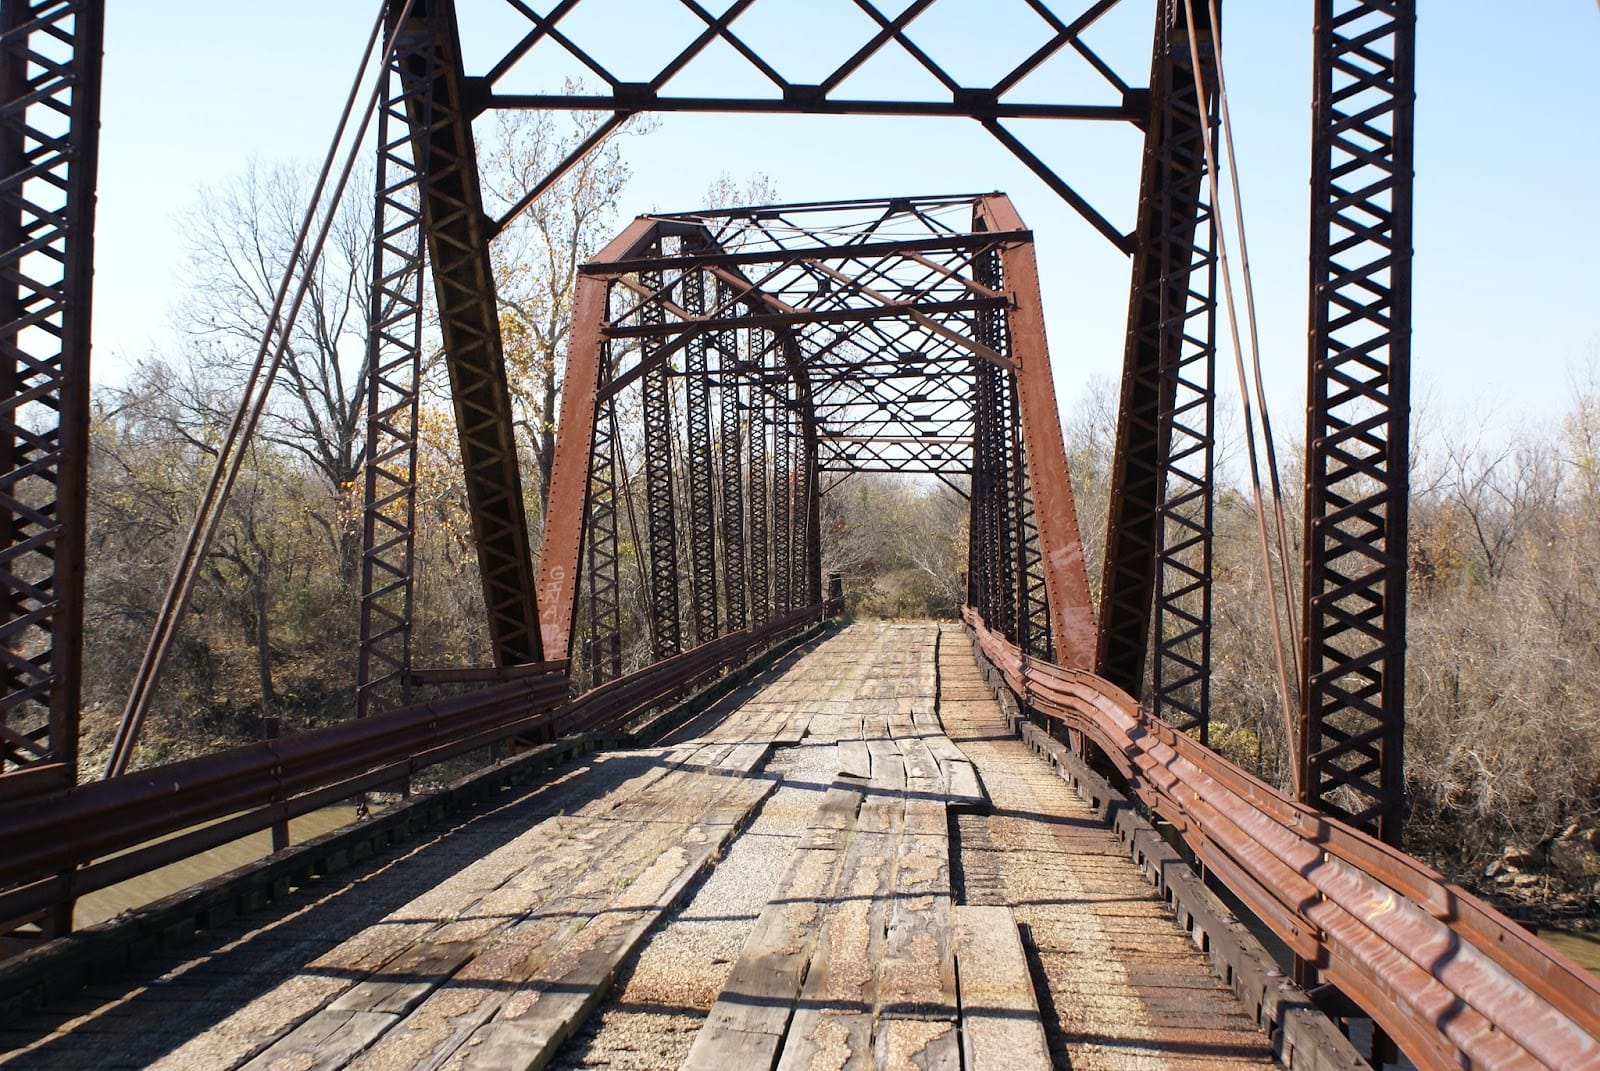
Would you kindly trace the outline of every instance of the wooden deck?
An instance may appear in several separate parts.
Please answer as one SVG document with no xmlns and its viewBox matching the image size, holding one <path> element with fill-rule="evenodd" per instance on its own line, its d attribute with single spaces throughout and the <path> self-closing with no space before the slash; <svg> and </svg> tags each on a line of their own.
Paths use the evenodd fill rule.
<svg viewBox="0 0 1600 1071">
<path fill-rule="evenodd" d="M 850 1069 L 1210 1068 L 1270 1066 L 1271 1046 L 1148 887 L 1114 838 L 1051 769 L 1014 738 L 976 671 L 965 637 L 954 627 L 864 623 L 826 639 L 656 748 L 594 757 L 443 835 L 290 906 L 213 931 L 187 955 L 137 983 L 98 989 L 21 1022 L 0 1025 L 0 1065 L 9 1068 L 521 1068 Z"/>
</svg>

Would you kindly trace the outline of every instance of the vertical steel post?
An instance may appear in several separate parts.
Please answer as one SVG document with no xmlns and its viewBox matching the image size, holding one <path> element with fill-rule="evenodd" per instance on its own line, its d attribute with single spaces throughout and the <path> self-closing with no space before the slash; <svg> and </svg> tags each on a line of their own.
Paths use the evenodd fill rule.
<svg viewBox="0 0 1600 1071">
<path fill-rule="evenodd" d="M 685 397 L 688 446 L 689 524 L 691 587 L 696 644 L 706 644 L 718 636 L 716 564 L 717 515 L 714 502 L 708 350 L 711 340 L 706 333 L 698 333 L 688 342 L 685 352 Z M 692 268 L 682 280 L 684 308 L 694 316 L 703 316 L 706 311 L 706 273 Z"/>
<path fill-rule="evenodd" d="M 87 497 L 92 266 L 104 13 L 102 0 L 0 1 L 0 601 L 0 800 L 68 788 L 77 781 Z M 69 906 L 55 921 L 59 930 L 70 925 Z"/>
<path fill-rule="evenodd" d="M 793 487 L 792 430 L 792 415 L 789 408 L 789 383 L 778 355 L 779 342 L 773 348 L 773 370 L 770 375 L 770 393 L 772 409 L 771 424 L 773 435 L 772 487 L 773 597 L 775 612 L 781 615 L 793 608 L 792 595 L 792 491 Z"/>
<path fill-rule="evenodd" d="M 728 632 L 743 631 L 747 626 L 746 601 L 746 557 L 744 539 L 743 449 L 745 440 L 741 428 L 741 383 L 737 349 L 739 332 L 723 331 L 717 336 L 719 407 L 719 437 L 721 472 L 721 535 L 722 539 L 725 621 Z M 718 284 L 718 307 L 726 310 L 732 289 L 724 281 Z"/>
<path fill-rule="evenodd" d="M 657 337 L 642 338 L 641 362 L 650 365 L 642 379 L 645 485 L 648 539 L 650 556 L 650 611 L 653 621 L 654 661 L 661 661 L 681 652 L 680 607 L 672 453 L 671 362 L 651 360 L 662 344 Z M 644 324 L 659 324 L 665 322 L 660 297 L 645 301 L 639 311 Z M 660 295 L 663 283 L 660 271 L 640 272 L 640 284 L 653 294 Z"/>
<path fill-rule="evenodd" d="M 1161 412 L 1164 482 L 1159 503 L 1151 680 L 1151 710 L 1178 729 L 1194 732 L 1203 743 L 1209 738 L 1214 486 L 1214 432 L 1217 256 L 1214 213 L 1209 202 L 1206 145 L 1217 129 L 1216 28 L 1210 26 L 1208 5 L 1195 4 L 1196 49 L 1188 49 L 1185 18 L 1179 13 L 1179 47 L 1168 73 L 1185 91 L 1165 93 L 1163 167 L 1173 182 L 1192 187 L 1174 190 L 1170 199 L 1182 205 L 1182 215 L 1170 216 L 1162 251 L 1164 270 L 1184 278 L 1184 291 L 1169 290 L 1171 327 L 1162 333 L 1169 348 L 1170 405 Z M 1195 94 L 1194 52 L 1200 56 L 1204 103 Z"/>
<path fill-rule="evenodd" d="M 1019 646 L 1030 655 L 1049 661 L 1056 660 L 1054 628 L 1049 602 L 1048 584 L 1034 498 L 1033 482 L 1027 465 L 1019 391 L 1015 377 L 1008 374 L 1001 378 L 1006 390 L 1012 459 L 1013 483 L 1010 500 L 1013 515 L 1009 522 L 1015 546 L 1015 599 Z"/>
<path fill-rule="evenodd" d="M 430 35 L 416 27 L 389 27 L 391 49 L 379 111 L 374 226 L 374 253 L 368 346 L 366 436 L 357 699 L 358 718 L 401 707 L 409 703 L 414 593 L 416 475 L 418 444 L 418 393 L 421 369 L 424 253 L 421 184 L 427 169 L 428 131 L 431 126 L 435 52 Z"/>
<path fill-rule="evenodd" d="M 820 506 L 818 492 L 818 433 L 810 374 L 800 345 L 793 332 L 785 331 L 783 338 L 783 366 L 790 386 L 792 439 L 791 444 L 790 538 L 791 552 L 790 576 L 791 610 L 821 602 Z"/>
<path fill-rule="evenodd" d="M 587 626 L 584 660 L 590 688 L 622 675 L 619 543 L 618 536 L 618 426 L 615 397 L 597 403 L 600 408 L 593 425 L 587 504 L 586 566 Z M 603 375 L 609 372 L 609 353 L 601 365 Z"/>
<path fill-rule="evenodd" d="M 772 616 L 770 584 L 771 545 L 769 511 L 771 476 L 769 463 L 766 379 L 766 358 L 770 337 L 768 333 L 760 329 L 749 331 L 749 363 L 751 370 L 748 413 L 750 453 L 749 464 L 749 503 L 750 593 L 752 625 L 764 625 Z"/>
<path fill-rule="evenodd" d="M 1003 370 L 984 358 L 972 359 L 974 432 L 969 577 L 975 596 L 974 604 L 989 624 L 1015 642 L 1019 640 L 1015 572 L 1014 531 L 1008 520 L 1013 514 L 1011 498 L 1014 487 L 1010 468 L 1019 455 L 1013 453 L 1007 428 L 1009 387 Z M 978 313 L 978 335 L 983 344 L 997 350 L 1003 346 L 1006 330 L 1002 311 L 986 308 Z M 998 252 L 990 251 L 976 259 L 973 272 L 978 283 L 997 291 L 1002 287 Z"/>
<path fill-rule="evenodd" d="M 1415 0 L 1317 0 L 1314 32 L 1316 75 L 1313 98 L 1310 351 L 1305 510 L 1302 789 L 1304 800 L 1394 845 L 1401 841 L 1405 804 L 1403 757 L 1410 357 Z"/>
</svg>

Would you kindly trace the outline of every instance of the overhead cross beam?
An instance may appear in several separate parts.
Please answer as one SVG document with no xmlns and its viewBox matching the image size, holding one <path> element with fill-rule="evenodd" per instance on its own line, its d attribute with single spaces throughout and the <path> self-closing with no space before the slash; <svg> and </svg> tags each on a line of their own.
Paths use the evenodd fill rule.
<svg viewBox="0 0 1600 1071">
<path fill-rule="evenodd" d="M 1119 250 L 1131 251 L 1133 242 L 1007 124 L 1032 119 L 1142 124 L 1148 107 L 1145 89 L 1129 84 L 1083 37 L 1122 0 L 1078 1 L 1071 16 L 1056 12 L 1060 4 L 1029 0 L 1033 50 L 987 85 L 966 85 L 952 73 L 949 51 L 919 42 L 924 27 L 917 22 L 936 4 L 931 0 L 898 5 L 893 16 L 876 0 L 856 0 L 851 23 L 826 10 L 805 12 L 817 32 L 858 45 L 850 55 L 814 82 L 798 82 L 778 69 L 783 64 L 746 41 L 753 0 L 736 0 L 719 16 L 692 2 L 683 7 L 704 25 L 686 36 L 678 50 L 646 68 L 622 70 L 599 59 L 605 43 L 589 35 L 599 32 L 575 19 L 583 0 L 565 0 L 543 15 L 520 3 L 514 5 L 528 25 L 522 36 L 469 83 L 471 105 L 479 111 L 498 109 L 564 110 L 609 113 L 609 118 L 526 191 L 493 225 L 494 232 L 504 228 L 627 119 L 642 113 L 796 114 L 974 119 Z M 717 62 L 742 62 L 771 89 L 764 95 L 712 95 L 673 92 L 674 80 Z M 1075 56 L 1100 84 L 1081 102 L 1037 101 L 1028 94 L 1030 79 L 1067 54 Z M 858 97 L 848 93 L 852 80 L 877 61 L 908 60 L 922 75 L 927 93 L 896 98 Z M 503 91 L 501 84 L 513 72 L 539 61 L 580 70 L 582 78 L 600 88 L 528 93 Z M 729 81 L 723 68 L 717 79 Z"/>
</svg>

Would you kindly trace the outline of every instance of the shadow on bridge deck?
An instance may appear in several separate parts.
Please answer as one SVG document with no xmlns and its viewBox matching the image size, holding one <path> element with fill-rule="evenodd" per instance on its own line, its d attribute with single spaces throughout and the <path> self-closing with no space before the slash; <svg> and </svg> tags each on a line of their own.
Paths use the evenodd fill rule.
<svg viewBox="0 0 1600 1071">
<path fill-rule="evenodd" d="M 156 965 L 137 983 L 97 989 L 0 1031 L 2 1067 L 717 1067 L 1209 1067 L 1270 1065 L 1271 1045 L 1135 869 L 1103 822 L 1010 732 L 957 628 L 861 623 L 811 647 L 653 748 L 588 757 L 396 857 L 342 875 L 267 913 L 208 932 L 185 957 Z"/>
</svg>

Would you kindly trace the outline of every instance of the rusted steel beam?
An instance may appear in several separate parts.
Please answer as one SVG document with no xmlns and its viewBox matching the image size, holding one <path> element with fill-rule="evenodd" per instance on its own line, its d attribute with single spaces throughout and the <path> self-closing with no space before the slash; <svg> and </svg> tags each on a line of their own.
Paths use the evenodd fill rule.
<svg viewBox="0 0 1600 1071">
<path fill-rule="evenodd" d="M 1316 75 L 1313 109 L 1311 243 L 1311 319 L 1305 479 L 1304 638 L 1301 759 L 1304 800 L 1393 844 L 1400 844 L 1406 804 L 1403 766 L 1409 445 L 1415 0 L 1317 0 L 1314 32 Z"/>
<path fill-rule="evenodd" d="M 724 619 L 729 632 L 743 631 L 747 625 L 747 582 L 744 508 L 744 469 L 748 433 L 741 425 L 741 412 L 746 391 L 739 374 L 739 333 L 731 330 L 718 334 L 716 343 L 719 384 L 719 447 L 721 467 L 720 531 L 723 556 Z M 726 298 L 729 284 L 718 282 L 719 303 Z"/>
<path fill-rule="evenodd" d="M 1217 126 L 1217 31 L 1210 24 L 1209 4 L 1194 4 L 1195 40 L 1173 57 L 1169 74 L 1188 86 L 1188 93 L 1164 92 L 1163 144 L 1169 181 L 1194 183 L 1196 191 L 1174 190 L 1167 200 L 1183 207 L 1168 219 L 1169 232 L 1162 238 L 1167 273 L 1182 274 L 1186 281 L 1180 304 L 1164 310 L 1172 326 L 1163 328 L 1171 354 L 1172 406 L 1161 413 L 1164 481 L 1158 508 L 1159 529 L 1152 625 L 1151 705 L 1154 714 L 1207 742 L 1209 733 L 1214 489 L 1214 424 L 1218 262 L 1215 218 L 1207 191 L 1207 143 Z M 1203 100 L 1192 89 L 1197 76 L 1193 56 L 1199 55 L 1199 78 L 1206 91 Z"/>
<path fill-rule="evenodd" d="M 1016 515 L 1011 500 L 1016 485 L 1011 469 L 1022 466 L 1022 458 L 1011 449 L 1014 384 L 1001 368 L 986 361 L 971 361 L 973 434 L 970 461 L 968 603 L 978 608 L 983 617 L 1020 644 L 1026 646 L 1016 600 L 1018 585 L 1015 574 L 1018 558 L 1012 545 L 1018 535 L 1011 519 Z M 1009 351 L 1008 337 L 1001 308 L 978 313 L 978 334 L 992 347 Z M 998 251 L 990 250 L 975 261 L 975 272 L 988 287 L 1003 287 Z"/>
<path fill-rule="evenodd" d="M 428 129 L 428 143 L 417 150 L 427 164 L 422 204 L 447 365 L 495 662 L 508 665 L 542 660 L 544 656 L 510 395 L 507 385 L 492 268 L 471 121 L 476 113 L 465 84 L 454 0 L 415 0 L 410 18 L 396 32 L 429 39 L 433 54 L 408 64 L 408 76 L 430 80 L 432 93 L 416 104 L 430 113 L 412 115 L 414 129 Z M 404 0 L 389 0 L 397 18 Z"/>
<path fill-rule="evenodd" d="M 595 419 L 589 466 L 588 498 L 583 515 L 587 524 L 584 542 L 586 568 L 587 626 L 582 665 L 586 670 L 588 687 L 622 676 L 622 617 L 620 503 L 628 491 L 624 484 L 621 452 L 623 445 L 615 402 L 601 403 L 602 411 Z"/>
<path fill-rule="evenodd" d="M 72 898 L 249 831 L 234 825 L 220 841 L 209 829 L 191 831 L 181 848 L 162 844 L 139 850 L 137 863 L 118 853 L 147 841 L 240 812 L 253 811 L 259 818 L 252 828 L 263 828 L 287 817 L 279 805 L 307 793 L 317 793 L 318 805 L 397 779 L 440 759 L 520 733 L 547 722 L 568 693 L 565 674 L 548 673 L 465 695 L 82 785 L 68 796 L 38 804 L 0 808 L 0 838 L 9 846 L 0 870 L 0 920 L 13 919 L 45 905 Z"/>
<path fill-rule="evenodd" d="M 772 562 L 770 503 L 772 496 L 772 473 L 769 464 L 769 433 L 766 395 L 758 382 L 751 385 L 748 415 L 750 456 L 748 470 L 749 538 L 750 594 L 751 621 L 756 627 L 765 624 L 773 615 L 771 596 Z M 750 331 L 751 345 L 751 363 L 756 366 L 758 378 L 762 378 L 770 333 L 760 328 Z"/>
<path fill-rule="evenodd" d="M 777 382 L 771 394 L 768 424 L 772 431 L 771 522 L 772 564 L 771 578 L 774 613 L 781 616 L 793 608 L 793 574 L 794 532 L 792 516 L 794 416 L 789 395 L 791 382 L 784 373 L 780 357 L 775 352 L 773 377 Z"/>
<path fill-rule="evenodd" d="M 912 238 L 901 241 L 854 241 L 835 244 L 786 248 L 782 251 L 706 252 L 646 259 L 628 258 L 609 260 L 600 258 L 580 266 L 580 273 L 613 277 L 653 268 L 669 273 L 696 266 L 734 268 L 775 263 L 796 263 L 801 261 L 852 260 L 880 257 L 889 254 L 915 256 L 936 252 L 965 251 L 974 253 L 1010 242 L 1032 240 L 1029 231 L 1014 232 L 959 234 L 926 238 Z M 936 271 L 941 266 L 929 264 Z"/>
<path fill-rule="evenodd" d="M 1084 735 L 1115 765 L 1134 794 L 1181 835 L 1202 862 L 1296 954 L 1309 961 L 1379 1024 L 1419 1068 L 1504 1067 L 1600 1067 L 1600 981 L 1423 863 L 1276 790 L 1144 710 L 1126 692 L 1096 674 L 1028 659 L 969 609 L 965 615 L 981 654 L 1029 708 Z"/>
<path fill-rule="evenodd" d="M 1025 456 L 1035 508 L 1056 656 L 1065 665 L 1088 666 L 1093 664 L 1096 629 L 1071 483 L 1053 385 L 1036 262 L 1031 242 L 1002 247 L 1000 254 L 1005 290 L 1010 305 L 1008 317 Z M 1025 230 L 1009 198 L 996 193 L 978 199 L 975 215 L 986 230 Z"/>
<path fill-rule="evenodd" d="M 784 99 L 698 97 L 680 97 L 628 92 L 608 95 L 583 96 L 495 93 L 486 100 L 489 107 L 520 110 L 641 111 L 758 114 L 796 114 L 971 118 L 981 108 L 981 114 L 999 119 L 1070 119 L 1106 122 L 1137 122 L 1141 117 L 1135 103 L 1100 105 L 997 103 L 977 96 L 961 102 L 842 99 L 805 100 L 799 103 Z"/>
<path fill-rule="evenodd" d="M 5 0 L 0 5 L 0 355 L 0 787 L 0 798 L 59 791 L 77 781 L 88 469 L 91 298 L 104 10 L 103 0 L 39 3 Z"/>
<path fill-rule="evenodd" d="M 570 667 L 565 660 L 504 667 L 487 666 L 477 667 L 424 667 L 410 669 L 408 676 L 413 684 L 424 685 L 471 683 L 486 684 L 509 681 L 551 673 L 565 673 Z"/>
<path fill-rule="evenodd" d="M 980 297 L 941 302 L 899 302 L 880 304 L 873 307 L 818 310 L 795 309 L 772 313 L 758 313 L 742 316 L 696 318 L 685 315 L 681 320 L 608 326 L 603 331 L 607 338 L 648 338 L 683 334 L 693 336 L 711 331 L 750 326 L 774 328 L 791 327 L 817 323 L 847 323 L 880 319 L 929 318 L 936 314 L 971 312 L 1004 304 L 997 299 Z M 1005 361 L 996 354 L 973 350 L 994 363 L 1005 365 Z"/>
<path fill-rule="evenodd" d="M 682 649 L 680 631 L 680 592 L 677 549 L 678 544 L 671 386 L 672 367 L 668 361 L 652 360 L 661 343 L 647 339 L 643 342 L 640 366 L 648 368 L 642 379 L 643 411 L 643 441 L 646 529 L 649 552 L 649 612 L 652 623 L 651 634 L 654 660 L 660 661 L 679 654 Z M 662 315 L 660 305 L 648 302 L 640 312 L 647 322 Z M 640 277 L 647 287 L 660 288 L 660 273 L 645 272 Z"/>
<path fill-rule="evenodd" d="M 716 571 L 718 519 L 714 501 L 711 426 L 711 384 L 708 371 L 710 338 L 703 336 L 691 341 L 686 350 L 684 396 L 687 411 L 685 425 L 688 452 L 686 477 L 689 484 L 689 517 L 686 525 L 691 569 L 691 596 L 696 645 L 706 644 L 718 635 L 719 623 Z M 708 285 L 715 287 L 703 271 L 690 271 L 683 279 L 684 302 L 691 313 L 705 310 Z"/>
<path fill-rule="evenodd" d="M 1157 9 L 1148 116 L 1133 253 L 1131 298 L 1112 479 L 1100 611 L 1101 628 L 1095 661 L 1098 672 L 1133 694 L 1143 693 L 1162 547 L 1176 404 L 1189 315 L 1196 229 L 1203 197 L 1207 123 L 1198 104 L 1182 0 L 1162 0 Z"/>
<path fill-rule="evenodd" d="M 786 372 L 792 382 L 796 435 L 792 460 L 795 482 L 791 507 L 792 541 L 797 550 L 792 557 L 793 576 L 791 582 L 792 600 L 796 606 L 816 605 L 823 601 L 821 565 L 821 532 L 819 482 L 819 429 L 810 367 L 793 332 L 787 332 L 783 350 Z"/>
<path fill-rule="evenodd" d="M 580 552 L 587 513 L 592 448 L 596 429 L 596 406 L 605 356 L 602 328 L 607 319 L 608 282 L 586 275 L 577 280 L 565 370 L 563 374 L 561 407 L 537 583 L 543 648 L 548 658 L 568 658 L 576 618 Z M 659 231 L 656 220 L 637 218 L 598 255 L 602 259 L 619 259 L 634 255 L 654 240 Z"/>
<path fill-rule="evenodd" d="M 932 5 L 925 2 L 901 6 L 892 18 L 868 0 L 859 0 L 856 7 L 878 26 L 830 25 L 825 14 L 814 29 L 848 40 L 855 34 L 861 45 L 819 83 L 793 83 L 735 33 L 750 2 L 742 0 L 716 16 L 690 4 L 707 28 L 675 53 L 667 52 L 655 73 L 637 81 L 622 81 L 596 59 L 598 42 L 586 38 L 597 30 L 563 32 L 556 25 L 580 6 L 571 0 L 543 16 L 521 7 L 531 26 L 474 83 L 484 108 L 600 111 L 614 116 L 605 127 L 627 116 L 648 112 L 756 113 L 954 117 L 972 118 L 1119 249 L 1127 249 L 1130 241 L 1006 124 L 1019 118 L 1140 123 L 1145 117 L 1143 92 L 1124 81 L 1080 36 L 1120 2 L 1097 0 L 1076 5 L 1072 16 L 1051 9 L 1061 5 L 1033 2 L 1032 9 L 1054 33 L 989 86 L 964 86 L 904 33 Z M 664 94 L 665 86 L 699 60 L 709 45 L 718 40 L 737 51 L 772 83 L 771 96 L 707 97 Z M 842 85 L 874 56 L 891 52 L 923 69 L 949 92 L 949 100 L 859 99 L 837 95 Z M 1013 100 L 1030 75 L 1063 50 L 1077 53 L 1105 82 L 1118 101 L 1109 105 Z M 541 42 L 596 74 L 606 87 L 592 92 L 526 94 L 497 91 L 497 83 Z M 515 214 L 583 155 L 585 145 L 555 164 L 507 218 Z"/>
<path fill-rule="evenodd" d="M 573 701 L 556 719 L 557 729 L 564 733 L 619 729 L 651 707 L 673 701 L 694 683 L 705 679 L 722 668 L 736 665 L 837 611 L 830 606 L 818 603 L 779 615 L 760 626 L 728 634 L 596 688 Z"/>
</svg>

